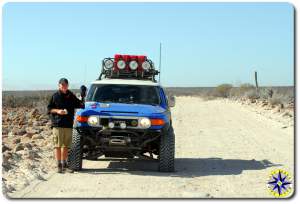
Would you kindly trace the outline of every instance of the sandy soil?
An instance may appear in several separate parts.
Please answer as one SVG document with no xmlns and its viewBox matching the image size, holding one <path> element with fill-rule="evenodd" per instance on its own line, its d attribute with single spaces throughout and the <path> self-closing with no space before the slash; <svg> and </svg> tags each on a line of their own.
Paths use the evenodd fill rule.
<svg viewBox="0 0 300 204">
<path fill-rule="evenodd" d="M 156 171 L 157 163 L 153 161 L 113 159 L 102 158 L 98 161 L 84 161 L 84 171 L 72 174 L 59 174 L 52 172 L 42 181 L 38 180 L 22 190 L 9 194 L 10 197 L 19 198 L 73 198 L 77 197 L 98 198 L 142 197 L 147 198 L 169 197 L 216 198 L 227 197 L 252 198 L 273 197 L 268 192 L 266 183 L 271 170 L 282 169 L 289 171 L 293 177 L 294 169 L 294 131 L 293 118 L 289 117 L 281 120 L 277 120 L 252 107 L 228 100 L 213 100 L 205 101 L 199 98 L 191 97 L 177 97 L 176 106 L 172 110 L 173 120 L 176 137 L 176 173 L 160 173 Z"/>
</svg>

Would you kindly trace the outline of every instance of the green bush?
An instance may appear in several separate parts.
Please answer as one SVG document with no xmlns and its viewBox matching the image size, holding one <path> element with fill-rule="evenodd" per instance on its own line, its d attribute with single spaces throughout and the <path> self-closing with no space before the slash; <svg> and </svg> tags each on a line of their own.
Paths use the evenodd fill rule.
<svg viewBox="0 0 300 204">
<path fill-rule="evenodd" d="M 215 94 L 214 95 L 218 97 L 222 97 L 225 98 L 229 97 L 230 92 L 233 87 L 231 84 L 222 84 L 218 86 L 217 86 L 214 91 Z"/>
<path fill-rule="evenodd" d="M 241 84 L 239 88 L 241 92 L 244 92 L 255 89 L 255 86 L 249 83 L 245 83 Z"/>
<path fill-rule="evenodd" d="M 3 107 L 11 107 L 9 108 L 23 107 L 34 108 L 44 106 L 46 107 L 49 100 L 51 96 L 49 95 L 43 94 L 45 95 L 41 94 L 40 95 L 30 96 L 20 96 L 8 95 L 4 95 L 2 99 L 2 103 Z"/>
<path fill-rule="evenodd" d="M 248 98 L 246 97 L 251 93 L 255 92 L 256 91 L 255 86 L 251 85 L 253 84 L 248 83 L 244 83 L 242 84 L 238 87 L 233 87 L 230 91 L 230 97 L 235 98 L 240 98 L 244 97 Z"/>
</svg>

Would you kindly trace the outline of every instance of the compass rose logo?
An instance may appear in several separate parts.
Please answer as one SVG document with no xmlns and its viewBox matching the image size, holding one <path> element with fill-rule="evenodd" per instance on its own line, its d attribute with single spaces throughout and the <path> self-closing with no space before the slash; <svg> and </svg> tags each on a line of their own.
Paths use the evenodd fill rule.
<svg viewBox="0 0 300 204">
<path fill-rule="evenodd" d="M 267 183 L 268 188 L 271 193 L 276 197 L 285 197 L 289 195 L 292 191 L 292 179 L 288 172 L 280 169 L 278 170 L 272 171 L 272 172 Z"/>
</svg>

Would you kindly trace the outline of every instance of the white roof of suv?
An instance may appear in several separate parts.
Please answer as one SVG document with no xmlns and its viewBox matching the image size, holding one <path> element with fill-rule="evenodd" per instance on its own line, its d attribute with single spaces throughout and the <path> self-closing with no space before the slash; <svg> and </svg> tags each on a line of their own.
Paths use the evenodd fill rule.
<svg viewBox="0 0 300 204">
<path fill-rule="evenodd" d="M 116 84 L 133 85 L 140 85 L 155 86 L 159 86 L 159 83 L 148 80 L 144 80 L 130 79 L 116 79 L 104 78 L 106 79 L 97 80 L 91 83 L 94 84 Z"/>
</svg>

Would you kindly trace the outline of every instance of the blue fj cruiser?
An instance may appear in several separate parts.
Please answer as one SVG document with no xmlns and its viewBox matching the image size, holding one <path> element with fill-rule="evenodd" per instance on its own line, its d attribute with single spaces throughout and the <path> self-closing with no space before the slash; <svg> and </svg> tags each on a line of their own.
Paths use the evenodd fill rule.
<svg viewBox="0 0 300 204">
<path fill-rule="evenodd" d="M 82 159 L 87 159 L 96 160 L 99 156 L 125 158 L 143 158 L 148 157 L 158 161 L 158 170 L 164 172 L 174 172 L 175 137 L 172 125 L 170 107 L 174 106 L 175 102 L 173 98 L 169 102 L 165 92 L 155 78 L 159 73 L 155 68 L 153 62 L 145 56 L 129 55 L 115 55 L 114 58 L 105 58 L 102 63 L 102 68 L 101 73 L 98 79 L 92 83 L 86 96 L 84 109 L 78 109 L 75 116 L 72 143 L 68 157 L 70 168 L 77 170 L 82 170 Z"/>
</svg>

